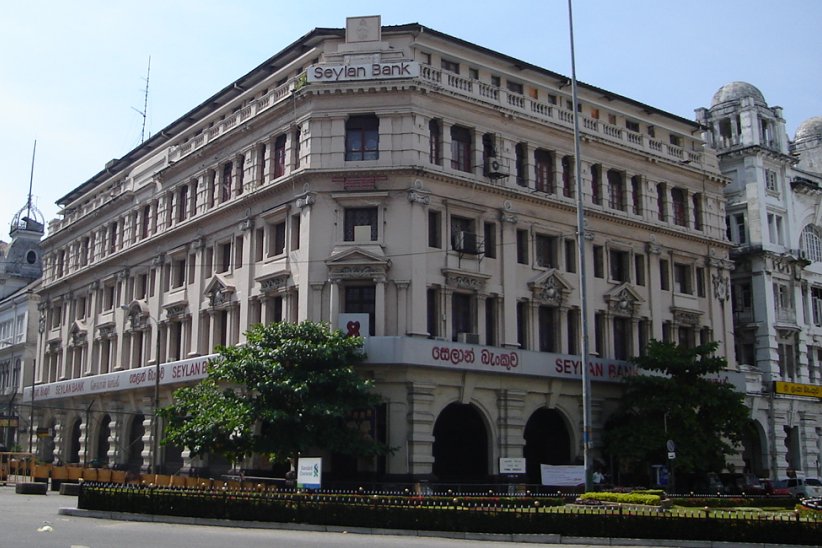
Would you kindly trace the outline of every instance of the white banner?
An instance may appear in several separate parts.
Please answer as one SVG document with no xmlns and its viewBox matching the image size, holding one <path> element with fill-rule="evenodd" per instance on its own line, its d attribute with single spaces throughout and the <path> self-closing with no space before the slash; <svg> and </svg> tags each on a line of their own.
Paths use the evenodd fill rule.
<svg viewBox="0 0 822 548">
<path fill-rule="evenodd" d="M 313 457 L 311 458 L 299 458 L 297 466 L 297 487 L 308 489 L 319 489 L 321 485 L 322 461 L 322 457 Z"/>
<path fill-rule="evenodd" d="M 576 486 L 585 484 L 585 471 L 584 466 L 574 465 L 551 465 L 541 464 L 541 481 L 542 485 L 553 486 Z"/>
</svg>

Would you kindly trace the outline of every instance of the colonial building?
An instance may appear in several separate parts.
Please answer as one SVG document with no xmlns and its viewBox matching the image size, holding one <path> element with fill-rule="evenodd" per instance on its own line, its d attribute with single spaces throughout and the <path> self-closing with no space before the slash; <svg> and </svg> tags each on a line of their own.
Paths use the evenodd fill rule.
<svg viewBox="0 0 822 548">
<path fill-rule="evenodd" d="M 706 126 L 706 140 L 717 153 L 722 173 L 730 180 L 725 190 L 728 238 L 734 243 L 732 285 L 736 360 L 748 374 L 747 392 L 756 434 L 746 443 L 745 462 L 751 470 L 764 477 L 783 478 L 791 470 L 817 477 L 822 474 L 819 457 L 822 452 L 822 387 L 820 365 L 822 358 L 822 223 L 820 219 L 822 200 L 822 119 L 816 117 L 800 125 L 793 142 L 789 141 L 781 107 L 769 107 L 759 89 L 745 82 L 733 82 L 722 87 L 714 96 L 710 108 L 696 110 L 699 121 Z"/>
<path fill-rule="evenodd" d="M 39 286 L 42 272 L 42 255 L 40 243 L 45 227 L 42 216 L 29 200 L 28 205 L 20 210 L 13 218 L 10 231 L 11 240 L 9 244 L 3 243 L 0 259 L 0 445 L 8 449 L 18 446 L 24 450 L 28 449 L 28 438 L 18 438 L 18 428 L 28 425 L 30 417 L 29 408 L 20 406 L 24 384 L 30 387 L 36 356 L 38 319 L 36 290 Z"/>
<path fill-rule="evenodd" d="M 155 372 L 163 406 L 176 388 L 204 376 L 203 364 L 217 344 L 242 344 L 246 329 L 257 322 L 318 320 L 369 336 L 363 373 L 373 377 L 385 404 L 360 418 L 363 426 L 397 450 L 380 462 L 351 462 L 330 454 L 326 470 L 339 477 L 368 472 L 384 477 L 435 477 L 441 480 L 479 480 L 498 474 L 500 457 L 526 458 L 530 479 L 539 482 L 539 463 L 568 464 L 581 460 L 580 303 L 573 124 L 578 115 L 582 134 L 581 173 L 586 222 L 583 236 L 589 305 L 594 450 L 600 455 L 601 428 L 619 401 L 619 379 L 630 370 L 625 360 L 641 351 L 650 337 L 690 344 L 719 340 L 719 352 L 733 362 L 729 243 L 725 237 L 724 180 L 712 150 L 704 151 L 699 124 L 584 83 L 574 106 L 569 78 L 417 24 L 381 27 L 379 17 L 348 18 L 345 29 L 315 29 L 208 99 L 60 199 L 61 212 L 43 243 L 46 256 L 35 405 L 39 427 L 50 432 L 54 458 L 140 468 L 155 462 L 166 470 L 228 466 L 210 458 L 192 459 L 185 448 L 162 447 L 152 456 Z"/>
</svg>

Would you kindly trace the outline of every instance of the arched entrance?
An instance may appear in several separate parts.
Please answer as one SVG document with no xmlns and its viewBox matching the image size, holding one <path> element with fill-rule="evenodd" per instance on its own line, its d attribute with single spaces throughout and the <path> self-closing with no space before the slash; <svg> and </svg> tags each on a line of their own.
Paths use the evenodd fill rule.
<svg viewBox="0 0 822 548">
<path fill-rule="evenodd" d="M 77 418 L 72 421 L 69 431 L 68 448 L 66 459 L 65 459 L 67 463 L 80 463 L 80 447 L 81 425 L 81 418 Z"/>
<path fill-rule="evenodd" d="M 769 477 L 768 469 L 767 446 L 764 442 L 765 436 L 762 428 L 757 421 L 751 420 L 748 424 L 742 442 L 743 448 L 742 457 L 745 464 L 745 472 L 750 472 L 755 474 L 759 477 Z"/>
<path fill-rule="evenodd" d="M 433 463 L 433 473 L 440 481 L 451 482 L 477 482 L 486 481 L 488 476 L 488 436 L 481 415 L 473 405 L 452 403 L 441 412 L 434 426 Z"/>
<path fill-rule="evenodd" d="M 139 471 L 143 465 L 143 461 L 142 452 L 144 448 L 143 438 L 145 431 L 143 424 L 145 418 L 143 414 L 139 413 L 133 417 L 129 430 L 127 450 L 127 461 L 128 469 L 134 471 Z"/>
<path fill-rule="evenodd" d="M 564 418 L 560 412 L 553 409 L 541 408 L 534 412 L 526 423 L 524 433 L 525 445 L 523 453 L 526 460 L 526 472 L 530 483 L 541 483 L 540 464 L 557 465 L 567 465 L 572 463 L 571 436 Z"/>
<path fill-rule="evenodd" d="M 110 415 L 106 414 L 99 420 L 96 448 L 93 458 L 93 464 L 100 466 L 108 465 L 108 453 L 110 446 L 110 425 L 111 419 Z"/>
</svg>

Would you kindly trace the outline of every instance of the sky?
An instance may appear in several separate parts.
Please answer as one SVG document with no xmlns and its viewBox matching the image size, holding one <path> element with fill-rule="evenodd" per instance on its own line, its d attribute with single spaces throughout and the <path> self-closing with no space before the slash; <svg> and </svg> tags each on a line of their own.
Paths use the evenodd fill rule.
<svg viewBox="0 0 822 548">
<path fill-rule="evenodd" d="M 109 160 L 122 157 L 140 143 L 145 111 L 145 139 L 316 27 L 344 28 L 348 16 L 381 15 L 383 25 L 417 23 L 561 74 L 571 75 L 567 0 L 521 0 L 515 3 L 468 0 L 393 2 L 379 1 L 185 0 L 97 1 L 28 0 L 7 3 L 0 18 L 0 158 L 5 167 L 0 177 L 0 239 L 7 240 L 12 217 L 26 205 L 30 178 L 34 203 L 48 222 L 59 215 L 55 202 L 102 170 Z M 576 71 L 578 80 L 616 93 L 688 119 L 694 119 L 694 108 L 710 106 L 712 95 L 724 84 L 741 79 L 761 89 L 769 106 L 781 106 L 791 140 L 799 123 L 822 114 L 822 32 L 822 0 L 573 0 Z M 147 73 L 149 102 L 144 108 Z M 36 155 L 32 177 L 32 153 L 36 140 Z"/>
</svg>

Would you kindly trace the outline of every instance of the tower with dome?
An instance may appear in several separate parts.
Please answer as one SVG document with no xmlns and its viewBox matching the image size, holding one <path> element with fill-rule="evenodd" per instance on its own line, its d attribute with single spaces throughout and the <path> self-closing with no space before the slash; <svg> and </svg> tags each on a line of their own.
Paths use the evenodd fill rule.
<svg viewBox="0 0 822 548">
<path fill-rule="evenodd" d="M 731 256 L 736 266 L 731 276 L 735 358 L 747 377 L 746 399 L 751 409 L 752 429 L 744 444 L 740 465 L 762 477 L 783 478 L 795 472 L 819 478 L 822 472 L 822 256 L 822 117 L 814 117 L 800 124 L 793 140 L 789 139 L 781 107 L 770 107 L 761 91 L 749 83 L 737 81 L 722 86 L 714 95 L 709 108 L 696 109 L 697 120 L 703 127 L 706 145 L 714 149 L 727 182 L 725 189 L 727 236 L 734 246 Z"/>
</svg>

